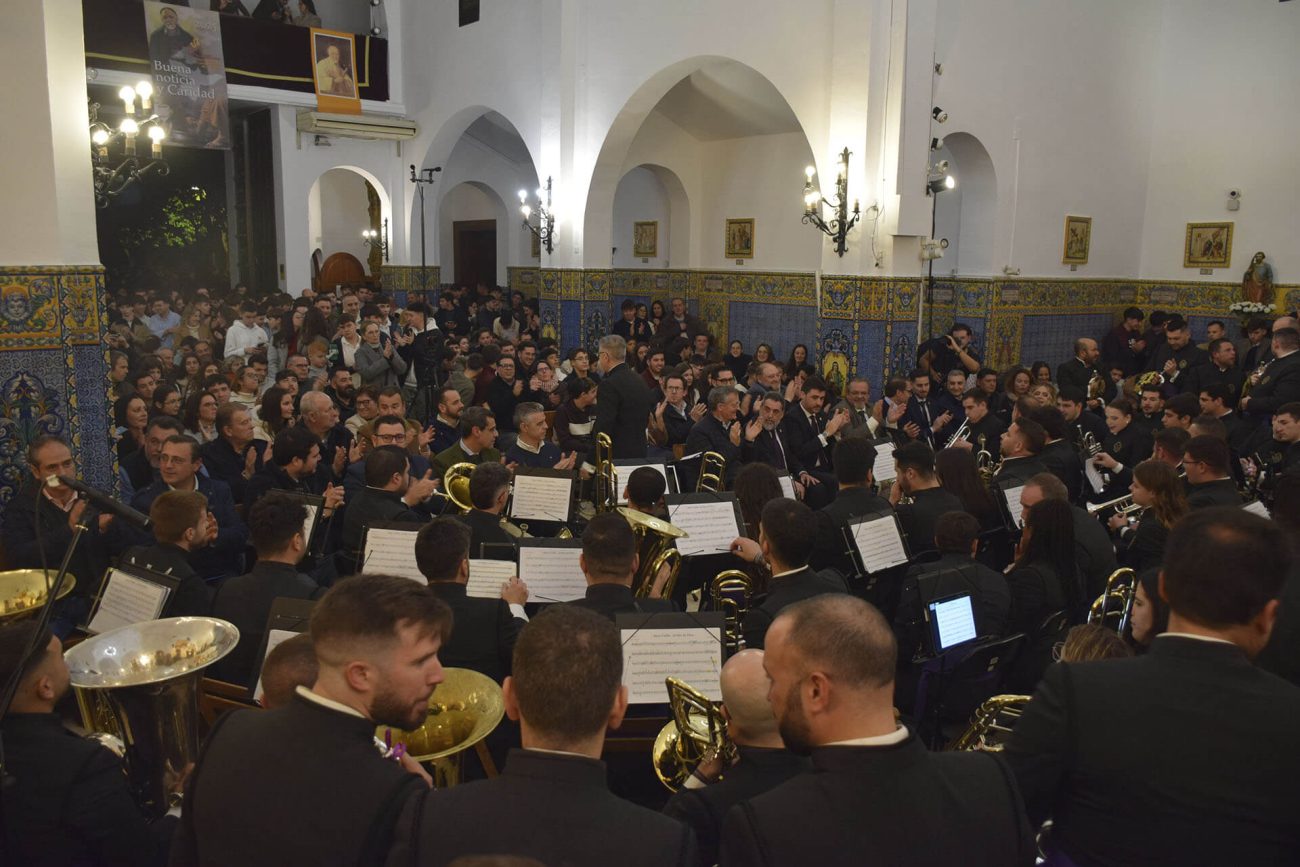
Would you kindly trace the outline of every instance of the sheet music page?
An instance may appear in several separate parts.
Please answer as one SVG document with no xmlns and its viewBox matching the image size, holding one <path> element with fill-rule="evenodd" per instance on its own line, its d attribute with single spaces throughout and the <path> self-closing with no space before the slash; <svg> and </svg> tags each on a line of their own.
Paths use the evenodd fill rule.
<svg viewBox="0 0 1300 867">
<path fill-rule="evenodd" d="M 502 584 L 517 573 L 517 563 L 510 561 L 470 558 L 469 562 L 469 576 L 467 586 L 467 595 L 476 597 L 496 599 L 500 598 Z"/>
<path fill-rule="evenodd" d="M 169 588 L 115 569 L 110 574 L 95 615 L 87 627 L 90 632 L 98 633 L 155 619 L 159 617 L 170 592 Z"/>
<path fill-rule="evenodd" d="M 579 564 L 581 547 L 556 547 L 521 545 L 519 549 L 518 577 L 529 586 L 529 602 L 565 602 L 583 598 L 586 592 L 587 582 Z"/>
<path fill-rule="evenodd" d="M 418 569 L 415 558 L 415 544 L 418 531 L 409 531 L 375 528 L 368 528 L 365 537 L 361 573 L 366 574 L 386 574 L 406 577 L 424 585 L 428 580 Z"/>
<path fill-rule="evenodd" d="M 896 479 L 896 469 L 893 457 L 895 445 L 892 441 L 888 441 L 875 444 L 876 456 L 873 467 L 873 478 L 877 483 Z"/>
<path fill-rule="evenodd" d="M 873 573 L 907 562 L 908 558 L 897 524 L 891 517 L 886 516 L 878 519 L 866 521 L 853 525 L 852 534 L 866 571 Z"/>
<path fill-rule="evenodd" d="M 568 520 L 572 482 L 569 477 L 557 478 L 516 474 L 514 478 L 510 517 L 519 520 L 539 520 L 564 522 Z"/>
<path fill-rule="evenodd" d="M 628 688 L 629 704 L 664 704 L 669 700 L 664 680 L 669 676 L 680 679 L 698 690 L 712 701 L 721 701 L 719 676 L 722 660 L 720 634 L 717 628 L 646 628 L 637 630 L 621 629 L 624 658 L 623 684 Z"/>
<path fill-rule="evenodd" d="M 1023 508 L 1021 502 L 1021 495 L 1024 485 L 1014 487 L 1006 488 L 1003 493 L 1012 521 L 1012 526 L 1015 528 L 1023 527 Z"/>
<path fill-rule="evenodd" d="M 303 527 L 304 540 L 309 546 L 311 542 L 315 525 L 319 511 L 318 505 L 311 503 L 303 503 L 306 510 L 306 517 Z"/>
<path fill-rule="evenodd" d="M 778 477 L 783 493 L 784 498 L 797 499 L 792 479 L 789 474 L 780 474 Z"/>
<path fill-rule="evenodd" d="M 623 493 L 630 475 L 641 466 L 647 466 L 659 472 L 665 478 L 665 490 L 671 490 L 666 464 L 662 463 L 647 463 L 635 465 L 623 465 L 615 464 L 615 473 L 618 502 L 619 506 L 625 506 L 629 503 Z"/>
<path fill-rule="evenodd" d="M 272 629 L 267 635 L 267 645 L 259 669 L 259 675 L 253 698 L 259 702 L 263 694 L 262 678 L 260 672 L 267 656 L 282 642 L 299 634 L 295 632 L 286 630 Z"/>
<path fill-rule="evenodd" d="M 1101 493 L 1105 486 L 1101 471 L 1097 465 L 1089 458 L 1084 463 L 1085 478 L 1095 493 Z"/>
<path fill-rule="evenodd" d="M 1259 499 L 1243 505 L 1244 510 L 1265 518 L 1271 518 L 1271 514 L 1268 508 Z"/>
<path fill-rule="evenodd" d="M 676 546 L 682 557 L 729 552 L 731 543 L 741 534 L 736 518 L 734 501 L 726 500 L 711 502 L 685 503 L 669 506 L 669 522 L 686 532 L 688 536 L 676 539 Z"/>
</svg>

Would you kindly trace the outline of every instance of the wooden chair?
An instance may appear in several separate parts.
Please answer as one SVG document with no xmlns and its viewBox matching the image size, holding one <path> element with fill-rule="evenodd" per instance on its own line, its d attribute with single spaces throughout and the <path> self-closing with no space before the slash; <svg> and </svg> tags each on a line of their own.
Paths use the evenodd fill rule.
<svg viewBox="0 0 1300 867">
<path fill-rule="evenodd" d="M 199 712 L 206 726 L 209 731 L 220 716 L 227 711 L 247 708 L 260 709 L 261 707 L 253 698 L 248 688 L 243 686 L 209 678 L 204 678 L 201 683 L 199 699 Z"/>
<path fill-rule="evenodd" d="M 547 427 L 545 437 L 546 440 L 551 441 L 557 441 L 554 428 L 554 420 L 556 413 L 554 410 L 544 412 Z"/>
</svg>

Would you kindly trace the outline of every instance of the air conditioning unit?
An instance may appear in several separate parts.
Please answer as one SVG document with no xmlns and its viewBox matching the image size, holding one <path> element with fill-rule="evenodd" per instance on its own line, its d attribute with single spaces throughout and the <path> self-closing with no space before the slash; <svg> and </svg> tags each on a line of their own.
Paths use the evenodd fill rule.
<svg viewBox="0 0 1300 867">
<path fill-rule="evenodd" d="M 378 115 L 355 115 L 328 113 L 304 110 L 297 113 L 297 128 L 299 132 L 308 134 L 337 136 L 373 140 L 410 140 L 418 134 L 418 128 L 415 122 L 406 118 Z"/>
</svg>

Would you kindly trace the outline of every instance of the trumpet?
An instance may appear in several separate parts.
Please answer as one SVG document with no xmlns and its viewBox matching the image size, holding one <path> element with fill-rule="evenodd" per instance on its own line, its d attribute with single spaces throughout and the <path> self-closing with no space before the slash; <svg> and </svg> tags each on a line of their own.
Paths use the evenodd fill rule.
<svg viewBox="0 0 1300 867">
<path fill-rule="evenodd" d="M 944 448 L 948 448 L 953 447 L 955 443 L 966 438 L 970 428 L 969 419 L 963 419 L 962 423 L 946 443 Z"/>
<path fill-rule="evenodd" d="M 1079 441 L 1079 447 L 1083 457 L 1086 460 L 1100 453 L 1103 448 L 1099 440 L 1089 431 L 1083 431 Z"/>
<path fill-rule="evenodd" d="M 986 434 L 980 434 L 977 439 L 978 449 L 975 455 L 976 467 L 982 481 L 986 487 L 990 485 L 1001 466 L 1000 460 L 995 462 L 992 453 L 986 449 L 987 439 Z"/>
<path fill-rule="evenodd" d="M 1247 377 L 1242 386 L 1240 397 L 1243 399 L 1247 397 L 1252 389 L 1263 375 L 1273 360 L 1271 359 L 1262 363 Z"/>
<path fill-rule="evenodd" d="M 1105 502 L 1086 505 L 1086 511 L 1090 516 L 1094 516 L 1104 511 L 1112 509 L 1118 514 L 1128 516 L 1141 511 L 1145 508 L 1133 502 L 1132 493 Z"/>
</svg>

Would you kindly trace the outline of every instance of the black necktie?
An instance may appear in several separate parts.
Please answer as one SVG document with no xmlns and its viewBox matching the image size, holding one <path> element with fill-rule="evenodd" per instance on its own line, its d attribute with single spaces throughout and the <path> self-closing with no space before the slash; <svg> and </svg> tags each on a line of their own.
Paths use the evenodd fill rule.
<svg viewBox="0 0 1300 867">
<path fill-rule="evenodd" d="M 778 431 L 774 430 L 770 432 L 773 439 L 776 444 L 777 449 L 781 462 L 781 467 L 788 471 L 788 465 L 784 451 L 783 445 L 781 443 Z"/>
</svg>

